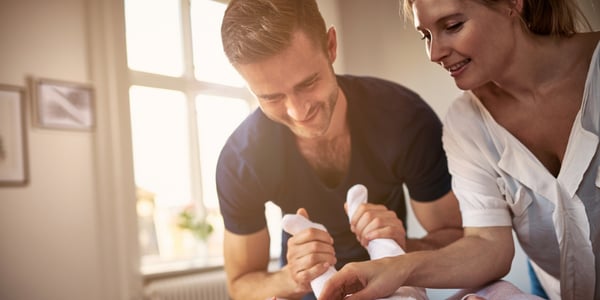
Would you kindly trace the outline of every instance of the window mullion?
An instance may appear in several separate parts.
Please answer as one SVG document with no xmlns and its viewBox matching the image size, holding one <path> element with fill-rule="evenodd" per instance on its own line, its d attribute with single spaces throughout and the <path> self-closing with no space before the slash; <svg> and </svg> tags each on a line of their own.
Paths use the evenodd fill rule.
<svg viewBox="0 0 600 300">
<path fill-rule="evenodd" d="M 203 217 L 206 213 L 206 209 L 202 197 L 203 193 L 201 167 L 201 163 L 199 155 L 200 144 L 197 126 L 197 117 L 195 99 L 199 87 L 195 78 L 194 73 L 192 32 L 190 0 L 180 0 L 181 10 L 184 69 L 183 79 L 186 83 L 185 92 L 187 101 L 188 115 L 189 138 L 190 144 L 190 174 L 192 194 L 199 214 Z"/>
<path fill-rule="evenodd" d="M 182 29 L 183 54 L 184 64 L 184 71 L 183 76 L 186 80 L 191 81 L 195 81 L 194 70 L 192 32 L 191 13 L 190 0 L 180 0 Z"/>
<path fill-rule="evenodd" d="M 202 217 L 206 214 L 206 208 L 203 201 L 203 192 L 200 153 L 200 139 L 197 124 L 197 112 L 195 102 L 196 93 L 188 91 L 186 93 L 188 112 L 189 137 L 190 145 L 190 163 L 191 161 L 190 171 L 192 194 L 195 202 L 198 208 L 198 211 Z"/>
</svg>

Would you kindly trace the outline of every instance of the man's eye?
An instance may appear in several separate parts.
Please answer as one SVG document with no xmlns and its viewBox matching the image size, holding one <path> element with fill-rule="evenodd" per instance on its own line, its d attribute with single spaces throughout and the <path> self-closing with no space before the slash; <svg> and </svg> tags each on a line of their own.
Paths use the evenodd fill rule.
<svg viewBox="0 0 600 300">
<path fill-rule="evenodd" d="M 302 86 L 302 88 L 307 89 L 305 88 L 309 88 L 313 86 L 314 86 L 317 80 L 315 79 L 313 79 L 309 81 L 304 83 Z"/>
<path fill-rule="evenodd" d="M 266 102 L 274 102 L 278 100 L 282 99 L 282 96 L 265 96 L 261 97 L 262 100 Z"/>
</svg>

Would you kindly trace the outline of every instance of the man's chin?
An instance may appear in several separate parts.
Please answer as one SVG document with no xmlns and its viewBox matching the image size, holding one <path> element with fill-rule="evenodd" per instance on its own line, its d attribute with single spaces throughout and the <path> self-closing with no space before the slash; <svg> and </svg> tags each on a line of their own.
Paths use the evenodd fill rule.
<svg viewBox="0 0 600 300">
<path fill-rule="evenodd" d="M 294 133 L 298 138 L 309 139 L 319 138 L 324 136 L 325 135 L 325 131 L 323 130 L 295 130 Z"/>
</svg>

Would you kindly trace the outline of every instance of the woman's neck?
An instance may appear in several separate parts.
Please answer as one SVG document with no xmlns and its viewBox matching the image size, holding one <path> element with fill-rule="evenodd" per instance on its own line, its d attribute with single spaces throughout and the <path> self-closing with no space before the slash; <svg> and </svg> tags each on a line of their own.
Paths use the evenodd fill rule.
<svg viewBox="0 0 600 300">
<path fill-rule="evenodd" d="M 507 65 L 506 71 L 493 81 L 493 84 L 520 101 L 536 103 L 545 99 L 550 94 L 554 93 L 557 87 L 563 86 L 574 79 L 579 80 L 585 78 L 592 54 L 600 34 L 596 33 L 595 44 L 593 34 L 577 34 L 571 37 L 560 37 L 525 35 L 516 43 L 514 60 Z"/>
</svg>

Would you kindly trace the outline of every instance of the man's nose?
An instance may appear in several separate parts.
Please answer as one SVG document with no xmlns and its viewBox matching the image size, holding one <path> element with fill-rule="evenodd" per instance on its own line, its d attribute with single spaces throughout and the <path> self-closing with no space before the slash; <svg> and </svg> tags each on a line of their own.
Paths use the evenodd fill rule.
<svg viewBox="0 0 600 300">
<path fill-rule="evenodd" d="M 286 102 L 287 114 L 293 119 L 297 121 L 301 121 L 305 120 L 308 116 L 309 109 L 310 107 L 309 102 L 296 96 L 289 96 Z"/>
</svg>

